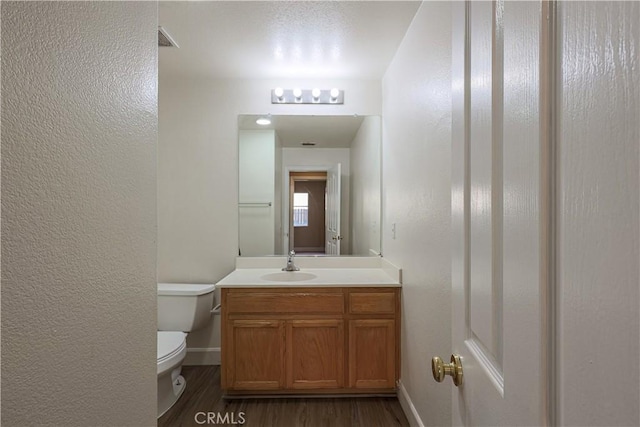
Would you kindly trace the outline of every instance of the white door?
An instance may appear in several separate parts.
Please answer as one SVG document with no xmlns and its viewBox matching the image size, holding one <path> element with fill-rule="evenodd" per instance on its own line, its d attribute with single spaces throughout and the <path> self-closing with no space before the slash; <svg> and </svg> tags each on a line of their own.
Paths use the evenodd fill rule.
<svg viewBox="0 0 640 427">
<path fill-rule="evenodd" d="M 447 378 L 446 385 L 453 389 L 453 424 L 467 426 L 546 425 L 548 415 L 547 307 L 550 183 L 548 123 L 548 64 L 544 56 L 549 54 L 547 5 L 542 2 L 496 2 L 474 1 L 454 5 L 453 86 L 453 157 L 452 218 L 454 234 L 452 268 L 453 352 L 461 357 L 464 375 L 463 384 L 455 388 Z M 450 355 L 439 355 L 448 363 Z"/>
<path fill-rule="evenodd" d="M 340 234 L 341 198 L 341 164 L 337 164 L 327 171 L 327 178 L 326 213 L 325 220 L 326 224 L 325 237 L 326 243 L 325 248 L 326 254 L 335 255 L 340 255 L 340 246 L 342 238 Z"/>
</svg>

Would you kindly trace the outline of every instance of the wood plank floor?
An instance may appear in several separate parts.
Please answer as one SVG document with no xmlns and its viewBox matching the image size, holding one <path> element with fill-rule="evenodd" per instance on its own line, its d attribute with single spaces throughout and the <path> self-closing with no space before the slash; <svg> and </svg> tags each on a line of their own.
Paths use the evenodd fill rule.
<svg viewBox="0 0 640 427">
<path fill-rule="evenodd" d="M 320 398 L 291 398 L 223 400 L 220 385 L 220 366 L 191 366 L 182 368 L 182 374 L 187 382 L 186 390 L 179 400 L 158 422 L 158 427 L 173 427 L 211 425 L 240 425 L 240 411 L 244 413 L 244 426 L 255 427 L 314 427 L 318 426 L 345 427 L 377 427 L 410 426 L 396 397 Z M 229 414 L 229 424 L 201 424 L 205 419 L 205 415 L 199 415 L 199 425 L 194 418 L 198 412 L 215 412 L 224 417 L 225 413 Z"/>
</svg>

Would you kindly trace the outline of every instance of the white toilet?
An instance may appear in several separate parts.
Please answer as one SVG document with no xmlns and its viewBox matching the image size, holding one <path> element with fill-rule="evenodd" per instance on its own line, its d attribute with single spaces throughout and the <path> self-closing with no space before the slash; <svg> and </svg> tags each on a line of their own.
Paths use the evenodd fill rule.
<svg viewBox="0 0 640 427">
<path fill-rule="evenodd" d="M 157 345 L 158 405 L 157 414 L 158 418 L 171 408 L 181 395 L 186 385 L 184 378 L 180 375 L 182 363 L 186 355 L 186 333 L 203 327 L 210 318 L 213 304 L 215 286 L 211 284 L 196 284 L 158 283 L 158 317 Z"/>
</svg>

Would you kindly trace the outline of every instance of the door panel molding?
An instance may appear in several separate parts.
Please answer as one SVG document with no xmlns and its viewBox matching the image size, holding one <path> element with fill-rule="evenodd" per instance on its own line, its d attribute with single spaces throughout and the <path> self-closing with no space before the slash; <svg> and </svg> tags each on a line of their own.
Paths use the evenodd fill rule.
<svg viewBox="0 0 640 427">
<path fill-rule="evenodd" d="M 494 386 L 500 395 L 504 398 L 504 377 L 501 366 L 500 366 L 492 355 L 476 337 L 472 337 L 472 338 L 465 340 L 466 347 L 477 360 L 480 367 L 484 370 L 486 375 Z"/>
</svg>

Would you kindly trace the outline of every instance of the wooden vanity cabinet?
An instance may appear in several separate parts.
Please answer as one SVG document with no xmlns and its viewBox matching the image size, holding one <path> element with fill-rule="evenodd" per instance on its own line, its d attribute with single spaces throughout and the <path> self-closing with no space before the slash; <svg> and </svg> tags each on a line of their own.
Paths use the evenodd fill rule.
<svg viewBox="0 0 640 427">
<path fill-rule="evenodd" d="M 360 393 L 394 391 L 399 374 L 399 288 L 364 288 L 358 287 L 284 288 L 222 288 L 222 387 L 228 394 L 297 393 Z"/>
<path fill-rule="evenodd" d="M 399 317 L 400 309 L 399 290 L 393 288 L 385 289 L 356 289 L 348 291 L 349 333 L 349 387 L 359 389 L 382 389 L 395 388 L 399 373 Z"/>
<path fill-rule="evenodd" d="M 285 362 L 286 380 L 286 388 L 302 390 L 317 389 L 333 389 L 342 388 L 344 384 L 344 321 L 340 319 L 311 319 L 307 320 L 287 320 L 286 325 L 286 358 Z"/>
<path fill-rule="evenodd" d="M 231 374 L 229 378 L 234 388 L 250 390 L 275 390 L 283 388 L 285 383 L 285 376 L 283 359 L 285 354 L 285 322 L 278 320 L 266 320 L 238 319 L 231 320 L 228 326 L 232 332 L 227 342 L 230 351 L 234 356 L 232 369 L 227 371 Z"/>
</svg>

